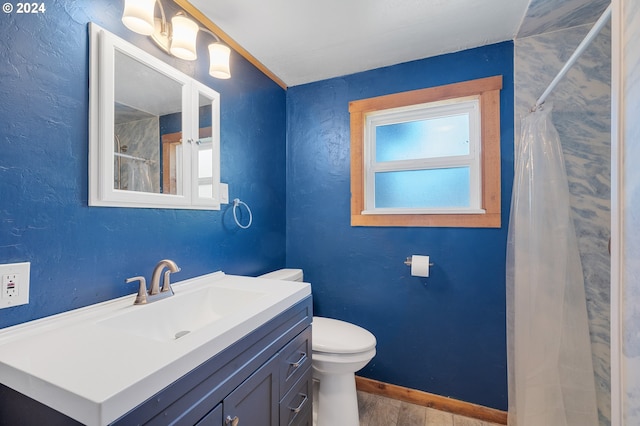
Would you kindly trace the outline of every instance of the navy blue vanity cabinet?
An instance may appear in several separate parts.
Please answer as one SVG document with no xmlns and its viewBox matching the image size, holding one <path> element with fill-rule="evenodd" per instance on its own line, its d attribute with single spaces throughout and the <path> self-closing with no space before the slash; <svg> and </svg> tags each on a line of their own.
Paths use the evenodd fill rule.
<svg viewBox="0 0 640 426">
<path fill-rule="evenodd" d="M 229 426 L 237 419 L 237 426 L 294 426 L 311 424 L 311 379 L 311 336 L 312 304 L 309 296 L 226 348 L 112 423 L 117 426 L 150 425 Z M 0 383 L 0 425 L 80 425 L 77 421 Z"/>
<path fill-rule="evenodd" d="M 237 424 L 239 426 L 296 426 L 311 421 L 311 389 L 312 385 L 311 370 L 311 330 L 310 326 L 294 338 L 275 355 L 255 372 L 222 401 L 224 426 Z"/>
<path fill-rule="evenodd" d="M 114 425 L 125 426 L 142 424 L 163 426 L 170 425 L 208 425 L 233 426 L 236 419 L 238 426 L 260 426 L 299 425 L 303 418 L 311 419 L 311 332 L 312 310 L 311 297 L 308 297 L 284 312 L 210 359 L 146 401 L 138 407 L 116 421 Z M 295 385 L 302 389 L 301 383 L 305 380 L 309 383 L 304 390 L 307 400 L 303 405 L 300 398 L 291 400 L 289 405 L 283 405 Z M 282 419 L 282 412 L 296 414 L 291 421 Z M 218 409 L 222 411 L 222 423 L 217 423 L 220 419 Z"/>
</svg>

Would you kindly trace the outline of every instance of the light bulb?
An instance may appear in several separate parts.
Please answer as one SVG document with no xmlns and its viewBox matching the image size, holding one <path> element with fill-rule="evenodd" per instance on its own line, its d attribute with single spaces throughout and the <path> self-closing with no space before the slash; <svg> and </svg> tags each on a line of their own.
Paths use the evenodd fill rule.
<svg viewBox="0 0 640 426">
<path fill-rule="evenodd" d="M 125 0 L 124 10 L 123 12 L 122 21 L 125 26 L 134 32 L 145 35 L 151 35 L 154 31 L 154 12 L 156 0 Z"/>
<path fill-rule="evenodd" d="M 216 78 L 223 79 L 227 79 L 231 77 L 229 64 L 230 54 L 230 48 L 220 43 L 211 43 L 208 47 L 210 58 L 210 63 L 209 74 Z"/>
<path fill-rule="evenodd" d="M 198 30 L 198 26 L 195 22 L 183 15 L 177 15 L 172 18 L 172 38 L 171 42 L 170 53 L 181 59 L 188 60 L 197 60 L 196 41 Z"/>
</svg>

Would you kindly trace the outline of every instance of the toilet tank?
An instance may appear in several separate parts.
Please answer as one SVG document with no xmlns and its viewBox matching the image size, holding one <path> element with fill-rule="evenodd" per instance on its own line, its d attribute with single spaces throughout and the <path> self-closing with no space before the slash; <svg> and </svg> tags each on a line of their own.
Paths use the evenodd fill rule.
<svg viewBox="0 0 640 426">
<path fill-rule="evenodd" d="M 281 269 L 270 272 L 259 276 L 259 278 L 264 278 L 269 279 L 291 281 L 296 281 L 303 282 L 303 271 L 300 269 L 296 269 L 284 268 L 286 269 Z"/>
</svg>

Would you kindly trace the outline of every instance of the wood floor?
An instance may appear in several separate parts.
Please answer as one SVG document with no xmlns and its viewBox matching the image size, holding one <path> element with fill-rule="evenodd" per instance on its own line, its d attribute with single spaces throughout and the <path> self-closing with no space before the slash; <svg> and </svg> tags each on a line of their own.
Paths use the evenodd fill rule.
<svg viewBox="0 0 640 426">
<path fill-rule="evenodd" d="M 500 426 L 500 425 L 449 413 L 380 396 L 360 391 L 358 391 L 358 401 L 360 421 L 360 426 Z"/>
</svg>

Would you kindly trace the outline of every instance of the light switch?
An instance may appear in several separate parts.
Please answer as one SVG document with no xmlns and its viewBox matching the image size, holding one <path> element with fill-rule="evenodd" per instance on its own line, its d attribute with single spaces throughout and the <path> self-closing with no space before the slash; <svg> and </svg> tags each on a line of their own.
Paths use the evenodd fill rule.
<svg viewBox="0 0 640 426">
<path fill-rule="evenodd" d="M 223 204 L 228 204 L 229 202 L 229 197 L 228 184 L 226 183 L 220 183 L 220 192 L 219 190 L 220 196 L 220 203 Z"/>
</svg>

